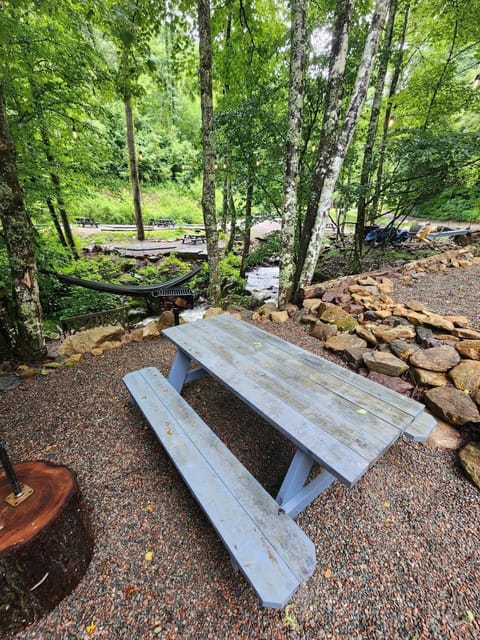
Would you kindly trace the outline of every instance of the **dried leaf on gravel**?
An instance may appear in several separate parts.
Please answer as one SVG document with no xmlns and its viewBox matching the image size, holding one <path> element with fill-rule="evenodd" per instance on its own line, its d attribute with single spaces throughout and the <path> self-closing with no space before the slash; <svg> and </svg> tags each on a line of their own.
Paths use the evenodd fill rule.
<svg viewBox="0 0 480 640">
<path fill-rule="evenodd" d="M 153 551 L 149 551 L 145 552 L 145 560 L 151 562 L 153 558 Z"/>
<path fill-rule="evenodd" d="M 149 503 L 145 508 L 146 511 L 150 513 L 152 513 L 154 511 L 154 507 L 153 504 Z"/>
<path fill-rule="evenodd" d="M 288 604 L 285 608 L 283 617 L 283 621 L 293 630 L 297 630 L 299 626 L 298 623 L 297 619 L 295 615 L 292 610 L 292 606 Z"/>
<path fill-rule="evenodd" d="M 87 625 L 85 629 L 87 634 L 92 634 L 95 630 L 96 626 L 95 622 L 92 621 L 92 623 L 88 625 Z"/>
<path fill-rule="evenodd" d="M 324 577 L 328 579 L 331 578 L 332 574 L 332 572 L 330 568 L 327 568 L 324 572 Z"/>
</svg>

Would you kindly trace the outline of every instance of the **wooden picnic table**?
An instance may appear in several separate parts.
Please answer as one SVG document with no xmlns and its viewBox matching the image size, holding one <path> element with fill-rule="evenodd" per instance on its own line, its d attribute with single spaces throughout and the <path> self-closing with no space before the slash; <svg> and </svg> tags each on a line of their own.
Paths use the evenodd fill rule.
<svg viewBox="0 0 480 640">
<path fill-rule="evenodd" d="M 182 239 L 182 244 L 188 243 L 196 245 L 198 242 L 203 243 L 207 242 L 206 241 L 206 236 L 204 235 L 200 235 L 199 232 L 196 234 L 185 234 Z"/>
<path fill-rule="evenodd" d="M 176 345 L 178 350 L 168 378 L 170 384 L 180 392 L 184 383 L 207 374 L 212 375 L 295 444 L 298 448 L 277 499 L 287 513 L 293 516 L 307 506 L 335 479 L 351 488 L 362 476 L 402 434 L 418 439 L 428 435 L 436 422 L 424 413 L 424 405 L 242 321 L 224 314 L 216 317 L 164 330 L 165 336 Z M 318 463 L 324 470 L 313 482 L 303 487 L 314 463 Z M 193 372 L 189 370 L 192 362 L 198 363 Z"/>
<path fill-rule="evenodd" d="M 162 333 L 177 346 L 177 352 L 166 381 L 156 368 L 149 367 L 126 375 L 125 384 L 230 552 L 234 566 L 240 568 L 255 590 L 264 606 L 283 607 L 297 587 L 312 574 L 315 564 L 315 553 L 311 542 L 291 519 L 309 505 L 336 479 L 349 487 L 355 484 L 403 433 L 416 440 L 424 440 L 436 424 L 425 412 L 423 405 L 247 323 L 226 314 L 166 329 Z M 275 500 L 270 496 L 192 409 L 180 395 L 183 385 L 210 374 L 294 443 L 297 449 Z M 319 464 L 323 471 L 308 481 L 313 464 Z"/>
</svg>

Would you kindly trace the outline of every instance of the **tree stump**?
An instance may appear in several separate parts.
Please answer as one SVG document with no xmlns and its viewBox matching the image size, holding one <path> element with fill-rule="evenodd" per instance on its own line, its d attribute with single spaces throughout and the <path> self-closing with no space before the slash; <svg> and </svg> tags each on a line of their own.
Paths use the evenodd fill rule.
<svg viewBox="0 0 480 640">
<path fill-rule="evenodd" d="M 74 473 L 69 468 L 44 461 L 21 462 L 13 467 L 19 482 L 33 489 L 33 494 L 14 508 L 4 500 L 13 491 L 4 473 L 0 471 L 0 633 L 16 631 L 34 621 L 50 610 L 77 585 L 85 573 L 93 553 L 93 537 L 80 489 Z"/>
</svg>

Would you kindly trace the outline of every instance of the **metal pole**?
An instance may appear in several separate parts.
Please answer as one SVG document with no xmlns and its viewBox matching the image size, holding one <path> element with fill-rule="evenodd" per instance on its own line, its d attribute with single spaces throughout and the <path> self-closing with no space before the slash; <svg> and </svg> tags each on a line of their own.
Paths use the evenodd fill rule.
<svg viewBox="0 0 480 640">
<path fill-rule="evenodd" d="M 18 480 L 15 473 L 12 465 L 10 461 L 2 440 L 0 438 L 0 462 L 6 474 L 7 478 L 11 484 L 13 489 L 13 492 L 16 497 L 19 497 L 23 495 L 23 489 L 22 485 Z"/>
</svg>

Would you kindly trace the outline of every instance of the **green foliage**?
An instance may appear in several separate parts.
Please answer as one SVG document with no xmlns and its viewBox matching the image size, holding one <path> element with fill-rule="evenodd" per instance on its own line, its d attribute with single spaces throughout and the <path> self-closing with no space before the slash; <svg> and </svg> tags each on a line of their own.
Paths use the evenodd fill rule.
<svg viewBox="0 0 480 640">
<path fill-rule="evenodd" d="M 281 236 L 280 231 L 275 231 L 267 235 L 263 241 L 259 242 L 257 246 L 251 251 L 247 261 L 247 267 L 251 268 L 255 266 L 265 264 L 269 258 L 280 256 L 281 244 Z"/>
<path fill-rule="evenodd" d="M 447 189 L 437 196 L 432 198 L 415 208 L 413 213 L 420 217 L 436 220 L 446 221 L 451 220 L 455 221 L 480 222 L 480 187 L 476 187 L 469 192 L 460 193 L 456 190 L 452 189 Z"/>
<path fill-rule="evenodd" d="M 170 218 L 176 221 L 179 227 L 184 223 L 199 223 L 203 220 L 200 203 L 201 197 L 198 183 L 194 183 L 188 189 L 177 184 L 170 182 L 163 185 L 142 189 L 143 213 L 144 223 L 148 223 L 149 218 Z M 72 199 L 72 208 L 75 212 L 75 217 L 92 217 L 100 222 L 111 224 L 134 224 L 134 218 L 133 205 L 129 188 L 123 184 L 96 191 L 91 190 Z"/>
</svg>

